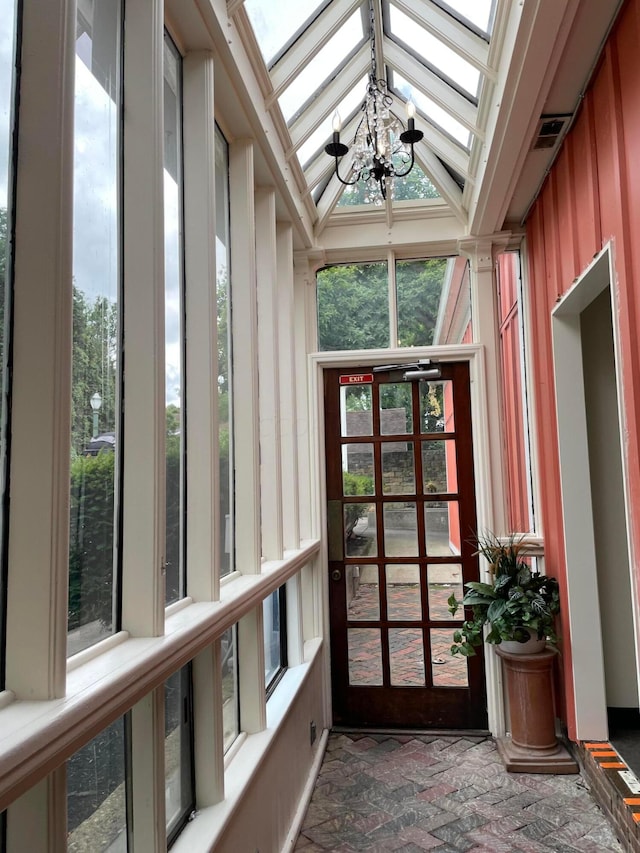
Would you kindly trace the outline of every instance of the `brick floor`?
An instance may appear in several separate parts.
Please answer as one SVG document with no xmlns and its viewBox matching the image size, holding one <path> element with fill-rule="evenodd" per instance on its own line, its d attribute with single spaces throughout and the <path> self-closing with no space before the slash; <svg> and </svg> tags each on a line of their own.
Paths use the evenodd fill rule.
<svg viewBox="0 0 640 853">
<path fill-rule="evenodd" d="M 623 850 L 580 775 L 558 776 L 506 773 L 491 738 L 464 736 L 360 734 L 335 732 L 330 734 L 325 757 L 295 850 L 310 853 L 329 851 L 340 853 L 395 851 L 405 853 L 474 851 L 478 853 L 600 853 Z"/>
</svg>

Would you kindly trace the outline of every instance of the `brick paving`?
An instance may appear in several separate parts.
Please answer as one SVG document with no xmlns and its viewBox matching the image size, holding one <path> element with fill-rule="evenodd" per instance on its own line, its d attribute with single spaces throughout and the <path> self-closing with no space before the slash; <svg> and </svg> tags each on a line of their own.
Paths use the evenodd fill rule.
<svg viewBox="0 0 640 853">
<path fill-rule="evenodd" d="M 391 683 L 395 686 L 407 685 L 416 686 L 425 685 L 425 676 L 419 592 L 419 584 L 394 584 L 387 588 L 387 604 L 390 616 L 397 622 L 415 622 L 415 627 L 391 628 L 389 640 L 391 667 Z M 383 681 L 379 630 L 371 628 L 350 628 L 349 636 L 350 683 L 357 685 L 381 685 Z M 430 679 L 435 686 L 467 686 L 467 664 L 464 658 L 450 656 L 453 628 L 430 628 L 432 662 Z M 348 620 L 353 621 L 379 620 L 380 616 L 379 590 L 377 584 L 361 583 L 348 608 Z M 454 588 L 457 593 L 459 587 L 443 584 L 428 584 L 429 613 L 431 621 L 451 619 L 446 601 Z"/>
<path fill-rule="evenodd" d="M 304 853 L 367 851 L 371 853 L 418 853 L 433 850 L 439 853 L 496 853 L 518 851 L 525 853 L 602 853 L 623 850 L 580 775 L 561 776 L 506 773 L 491 738 L 464 736 L 363 734 L 333 732 L 329 737 L 326 753 L 295 849 Z"/>
</svg>

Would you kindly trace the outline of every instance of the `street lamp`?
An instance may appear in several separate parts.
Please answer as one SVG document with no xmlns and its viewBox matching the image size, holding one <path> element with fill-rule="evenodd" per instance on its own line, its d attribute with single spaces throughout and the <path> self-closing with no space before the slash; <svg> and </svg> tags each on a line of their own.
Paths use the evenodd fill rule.
<svg viewBox="0 0 640 853">
<path fill-rule="evenodd" d="M 101 407 L 102 403 L 102 399 L 101 395 L 96 391 L 92 396 L 90 400 L 90 404 L 93 412 L 93 431 L 92 438 L 95 439 L 98 434 L 98 412 Z"/>
</svg>

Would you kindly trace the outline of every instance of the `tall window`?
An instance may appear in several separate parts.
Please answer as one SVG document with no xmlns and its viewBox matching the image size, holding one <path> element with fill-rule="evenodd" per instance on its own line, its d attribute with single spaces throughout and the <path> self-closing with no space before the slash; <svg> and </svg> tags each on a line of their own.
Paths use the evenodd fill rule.
<svg viewBox="0 0 640 853">
<path fill-rule="evenodd" d="M 282 586 L 263 601 L 263 615 L 265 658 L 265 685 L 268 693 L 275 685 L 287 666 L 286 625 L 286 601 L 285 586 Z"/>
<path fill-rule="evenodd" d="M 4 502 L 6 474 L 6 434 L 8 385 L 6 368 L 12 275 L 12 249 L 9 239 L 10 232 L 11 208 L 12 157 L 11 142 L 14 123 L 14 82 L 16 27 L 16 0 L 0 0 L 0 543 L 4 543 L 2 509 Z M 2 555 L 5 547 L 0 547 L 0 690 L 4 684 L 5 626 L 6 561 Z M 2 833 L 0 820 L 0 839 Z"/>
<path fill-rule="evenodd" d="M 166 432 L 166 604 L 170 603 L 185 595 L 184 559 L 184 436 L 184 367 L 183 300 L 182 179 L 181 58 L 173 42 L 165 33 L 164 60 L 164 222 L 165 244 L 165 384 Z"/>
<path fill-rule="evenodd" d="M 224 751 L 226 752 L 239 734 L 239 706 L 238 673 L 237 626 L 233 625 L 221 636 L 221 665 L 223 700 Z"/>
<path fill-rule="evenodd" d="M 220 543 L 219 558 L 221 575 L 225 575 L 234 570 L 234 504 L 232 420 L 233 415 L 232 394 L 231 307 L 229 255 L 229 202 L 228 179 L 228 144 L 216 126 L 216 167 L 215 174 L 216 220 L 217 309 L 218 387 L 220 519 Z"/>
<path fill-rule="evenodd" d="M 165 683 L 165 791 L 167 838 L 170 845 L 188 819 L 195 806 L 192 720 L 191 703 L 191 666 L 187 665 L 170 677 Z"/>
<path fill-rule="evenodd" d="M 101 732 L 91 741 L 71 757 L 67 763 L 67 853 L 80 853 L 104 851 L 127 851 L 127 814 L 125 717 L 121 717 Z"/>
<path fill-rule="evenodd" d="M 116 630 L 115 513 L 115 488 L 118 452 L 119 366 L 119 280 L 121 53 L 121 4 L 96 0 L 78 5 L 76 41 L 74 153 L 73 290 L 73 350 L 71 500 L 69 579 L 68 651 L 70 655 L 93 644 Z"/>
</svg>

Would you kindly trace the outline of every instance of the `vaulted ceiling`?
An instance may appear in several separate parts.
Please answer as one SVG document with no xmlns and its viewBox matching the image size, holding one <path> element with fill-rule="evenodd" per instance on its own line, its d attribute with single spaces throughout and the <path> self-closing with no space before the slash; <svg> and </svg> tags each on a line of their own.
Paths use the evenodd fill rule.
<svg viewBox="0 0 640 853">
<path fill-rule="evenodd" d="M 488 233 L 522 221 L 573 117 L 602 44 L 620 5 L 620 0 L 338 0 L 231 0 L 226 6 L 257 78 L 265 110 L 274 126 L 317 239 L 327 227 L 353 216 L 384 217 L 388 226 L 400 217 L 453 217 L 466 234 Z M 388 196 L 384 212 L 363 204 L 336 178 L 334 160 L 323 151 L 332 134 L 332 117 L 337 109 L 342 119 L 341 138 L 350 148 L 359 119 L 372 60 L 371 31 L 377 76 L 385 80 L 392 102 L 391 111 L 406 124 L 406 104 L 410 98 L 417 106 L 416 125 L 425 134 L 416 147 L 417 177 L 393 200 Z M 350 176 L 351 150 L 339 165 L 343 177 Z"/>
</svg>

